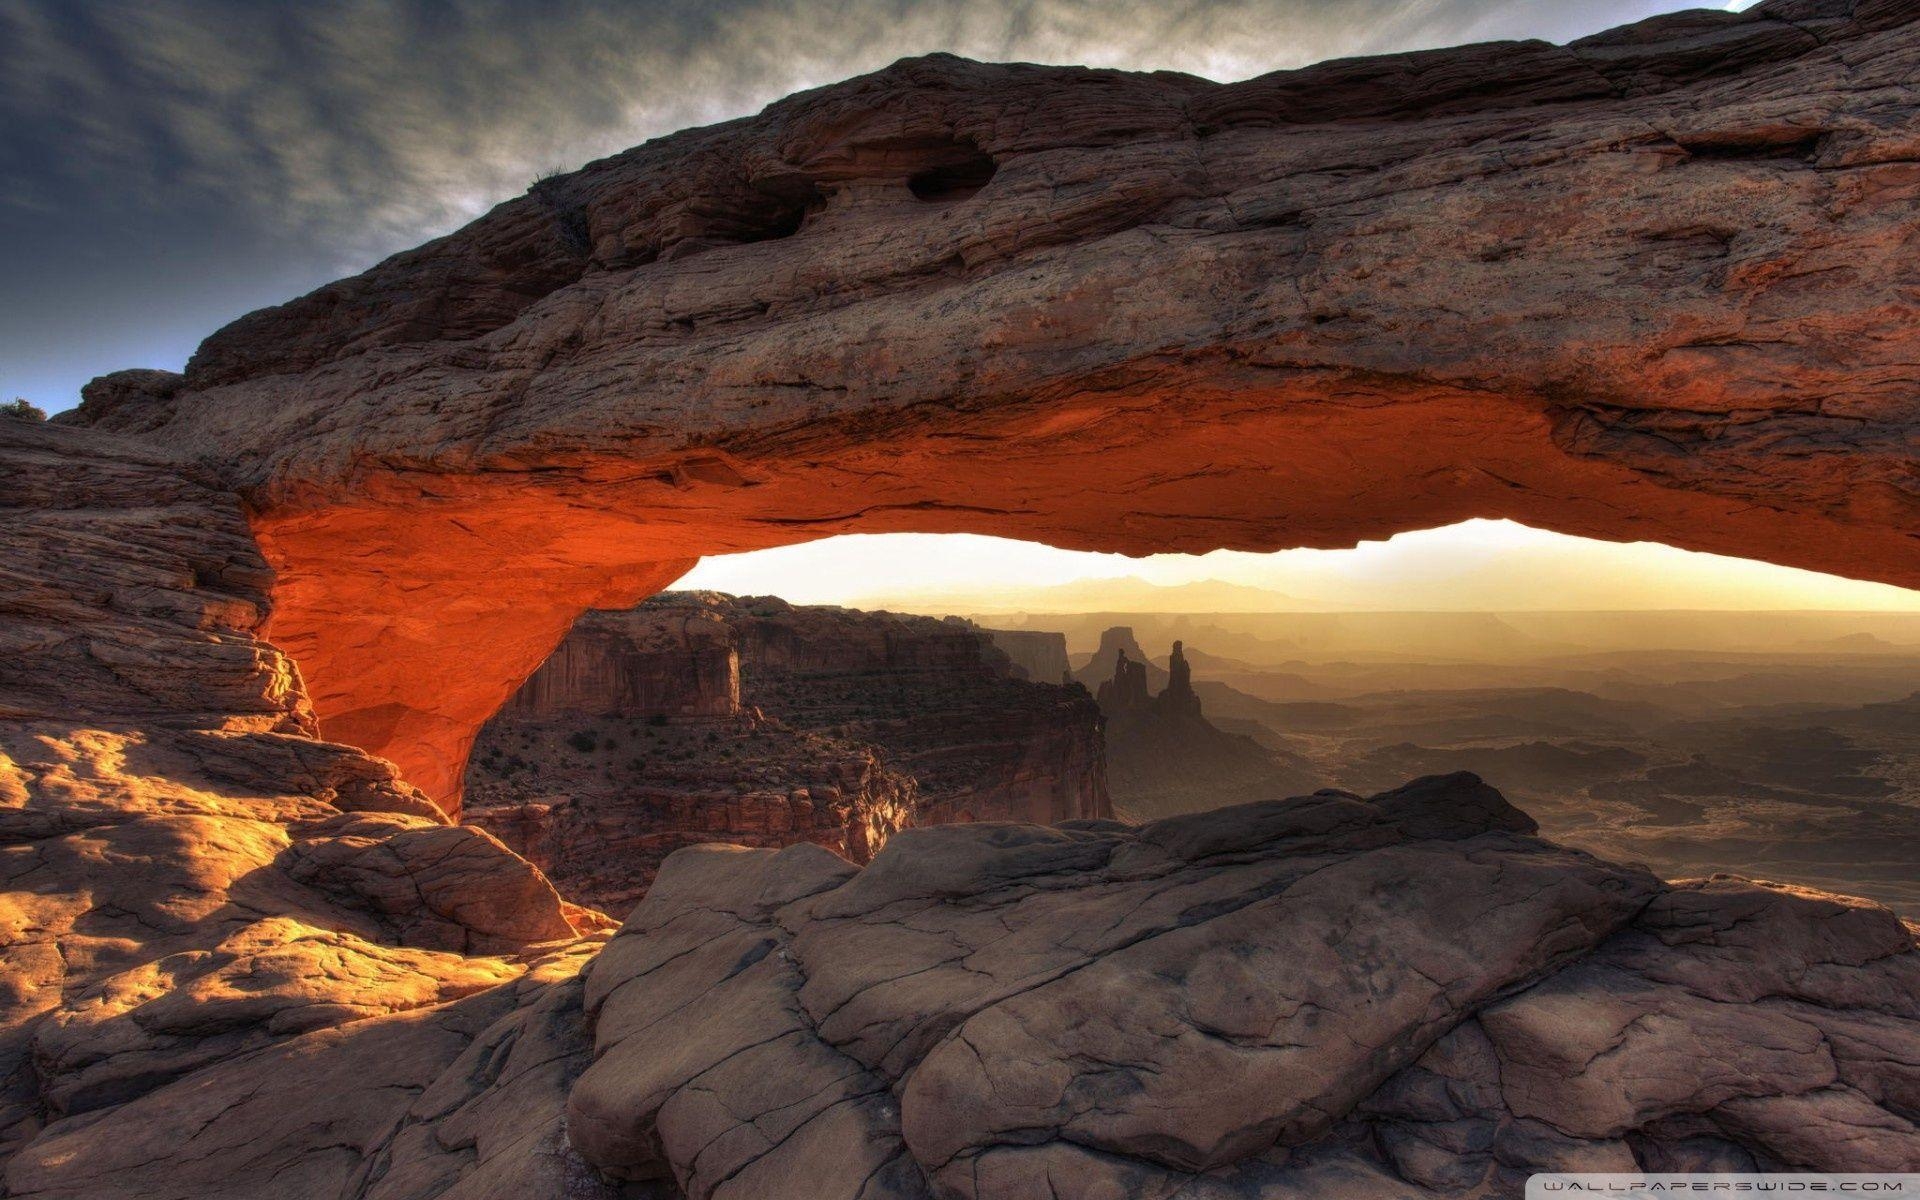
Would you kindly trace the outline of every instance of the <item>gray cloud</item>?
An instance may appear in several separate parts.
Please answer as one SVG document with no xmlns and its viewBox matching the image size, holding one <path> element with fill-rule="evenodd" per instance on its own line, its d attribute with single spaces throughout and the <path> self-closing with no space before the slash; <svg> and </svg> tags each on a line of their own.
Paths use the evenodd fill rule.
<svg viewBox="0 0 1920 1200">
<path fill-rule="evenodd" d="M 286 297 L 463 223 L 550 169 L 569 169 L 663 132 L 751 112 L 779 96 L 936 49 L 985 58 L 1180 70 L 1232 79 L 1331 57 L 1507 37 L 1567 38 L 1683 5 L 1675 0 L 864 0 L 549 0 L 317 0 L 296 4 L 220 0 L 0 0 L 0 239 L 12 268 L 0 284 L 0 392 L 24 392 L 60 408 L 85 376 L 126 365 L 177 365 L 199 334 L 251 307 Z"/>
</svg>

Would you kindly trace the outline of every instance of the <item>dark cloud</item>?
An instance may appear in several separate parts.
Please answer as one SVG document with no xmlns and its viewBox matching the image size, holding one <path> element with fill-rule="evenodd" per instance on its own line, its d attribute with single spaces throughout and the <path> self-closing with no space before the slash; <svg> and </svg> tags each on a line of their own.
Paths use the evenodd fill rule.
<svg viewBox="0 0 1920 1200">
<path fill-rule="evenodd" d="M 0 398 L 22 393 L 53 409 L 69 405 L 88 376 L 128 365 L 178 366 L 199 337 L 233 315 L 292 295 L 463 223 L 550 169 L 571 168 L 663 132 L 747 113 L 782 95 L 936 49 L 982 58 L 1174 69 L 1230 79 L 1336 56 L 1527 35 L 1560 40 L 1683 5 L 1677 0 L 830 0 L 523 0 L 305 0 L 0 0 L 0 241 L 9 267 L 0 277 Z"/>
</svg>

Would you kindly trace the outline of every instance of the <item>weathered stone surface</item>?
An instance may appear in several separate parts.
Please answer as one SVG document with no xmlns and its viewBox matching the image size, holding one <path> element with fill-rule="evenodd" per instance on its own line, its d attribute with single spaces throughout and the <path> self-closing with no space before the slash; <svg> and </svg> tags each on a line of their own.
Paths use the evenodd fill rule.
<svg viewBox="0 0 1920 1200">
<path fill-rule="evenodd" d="M 1565 47 L 1516 42 L 1338 62 L 1221 86 L 1190 77 L 921 59 L 777 103 L 758 117 L 661 139 L 541 185 L 459 232 L 215 334 L 181 377 L 115 375 L 78 416 L 204 456 L 246 493 L 275 583 L 277 643 L 301 663 L 328 736 L 380 752 L 451 810 L 472 735 L 587 607 L 621 607 L 666 584 L 694 557 L 850 531 L 975 531 L 1132 552 L 1329 545 L 1480 515 L 1612 539 L 1642 539 L 1920 585 L 1914 394 L 1919 41 L 1907 0 L 1769 0 L 1749 10 L 1662 17 Z"/>
<path fill-rule="evenodd" d="M 1549 1169 L 1915 1169 L 1920 1135 L 1909 1120 L 1920 1042 L 1915 935 L 1884 909 L 1856 901 L 1725 878 L 1676 886 L 1535 839 L 1532 822 L 1471 776 L 1434 777 L 1368 800 L 1335 792 L 1178 818 L 1138 827 L 975 825 L 904 831 L 860 871 L 807 846 L 776 852 L 715 848 L 680 852 L 589 972 L 585 1002 L 596 1050 L 569 1096 L 568 1135 L 585 1159 L 620 1179 L 669 1179 L 698 1200 L 786 1195 L 803 1179 L 809 1197 L 1282 1197 L 1516 1194 L 1527 1172 Z"/>
<path fill-rule="evenodd" d="M 534 960 L 524 976 L 446 1003 L 334 1025 L 230 1056 L 119 1105 L 56 1121 L 8 1165 L 9 1194 L 40 1199 L 342 1196 L 355 1200 L 867 1197 L 1407 1198 L 1514 1194 L 1532 1170 L 1916 1169 L 1920 1135 L 1908 1119 L 1920 1074 L 1920 947 L 1889 912 L 1853 900 L 1724 878 L 1672 886 L 1536 839 L 1530 821 L 1470 775 L 1430 778 L 1369 800 L 1333 792 L 1134 826 L 959 825 L 905 832 L 863 870 L 811 844 L 776 851 L 710 846 L 676 853 L 619 935 Z M 234 1002 L 298 1019 L 298 982 L 252 1003 L 226 991 L 218 968 L 156 1002 L 215 1023 Z"/>
<path fill-rule="evenodd" d="M 80 1122 L 195 1071 L 317 1029 L 438 1005 L 519 976 L 529 944 L 575 936 L 561 901 L 538 871 L 480 832 L 448 826 L 435 807 L 387 764 L 351 747 L 318 741 L 297 669 L 263 637 L 270 580 L 234 497 L 169 454 L 96 431 L 0 421 L 0 839 L 0 1150 L 10 1150 L 61 1117 Z"/>
<path fill-rule="evenodd" d="M 863 864 L 902 826 L 960 820 L 1062 820 L 1110 817 L 1099 711 L 1080 687 L 1026 679 L 989 633 L 965 622 L 836 607 L 791 605 L 777 598 L 669 592 L 628 610 L 583 615 L 556 652 L 483 729 L 468 768 L 463 819 L 492 832 L 547 872 L 573 900 L 620 915 L 629 911 L 668 852 L 710 840 L 771 848 L 809 840 Z M 1064 638 L 1048 638 L 1064 663 Z"/>
<path fill-rule="evenodd" d="M 580 964 L 598 945 L 591 941 L 533 964 L 523 978 L 450 1003 L 325 1029 L 222 1062 L 112 1110 L 55 1123 L 7 1166 L 8 1195 L 43 1200 L 106 1200 L 136 1195 L 161 1200 L 307 1200 L 320 1195 L 375 1200 L 615 1200 L 561 1139 L 558 1127 L 566 1086 L 585 1064 L 588 1047 L 579 1023 Z"/>
</svg>

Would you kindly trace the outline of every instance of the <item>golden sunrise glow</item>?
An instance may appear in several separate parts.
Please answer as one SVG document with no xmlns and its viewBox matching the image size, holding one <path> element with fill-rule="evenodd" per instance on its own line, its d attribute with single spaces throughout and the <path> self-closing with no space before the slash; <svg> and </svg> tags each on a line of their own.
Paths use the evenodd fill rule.
<svg viewBox="0 0 1920 1200">
<path fill-rule="evenodd" d="M 748 594 L 777 594 L 791 601 L 939 612 L 1045 611 L 1604 610 L 1815 610 L 1920 611 L 1920 592 L 1742 559 L 1686 551 L 1655 543 L 1608 543 L 1542 531 L 1507 521 L 1474 520 L 1447 527 L 1406 533 L 1346 550 L 1288 550 L 1265 555 L 1225 551 L 1199 555 L 1164 554 L 1141 558 L 1060 550 L 1039 544 L 975 535 L 849 535 L 791 547 L 705 560 L 675 586 Z"/>
</svg>

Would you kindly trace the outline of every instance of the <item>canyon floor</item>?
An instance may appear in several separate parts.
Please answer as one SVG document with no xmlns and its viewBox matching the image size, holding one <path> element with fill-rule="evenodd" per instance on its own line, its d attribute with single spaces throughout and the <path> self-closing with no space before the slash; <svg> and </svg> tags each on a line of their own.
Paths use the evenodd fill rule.
<svg viewBox="0 0 1920 1200">
<path fill-rule="evenodd" d="M 1897 613 L 1368 613 L 1182 614 L 975 614 L 975 621 L 1064 633 L 1082 673 L 1097 680 L 1095 647 L 1124 627 L 1161 671 L 1172 640 L 1186 638 L 1199 698 L 1215 726 L 1256 739 L 1274 758 L 1254 779 L 1288 791 L 1328 786 L 1370 793 L 1418 774 L 1470 770 L 1489 780 L 1539 820 L 1548 836 L 1614 859 L 1642 862 L 1669 879 L 1728 872 L 1871 897 L 1909 916 L 1920 915 L 1920 615 Z M 1117 810 L 1150 818 L 1207 807 L 1206 798 L 1158 778 L 1135 788 L 1117 771 L 1112 783 Z"/>
</svg>

